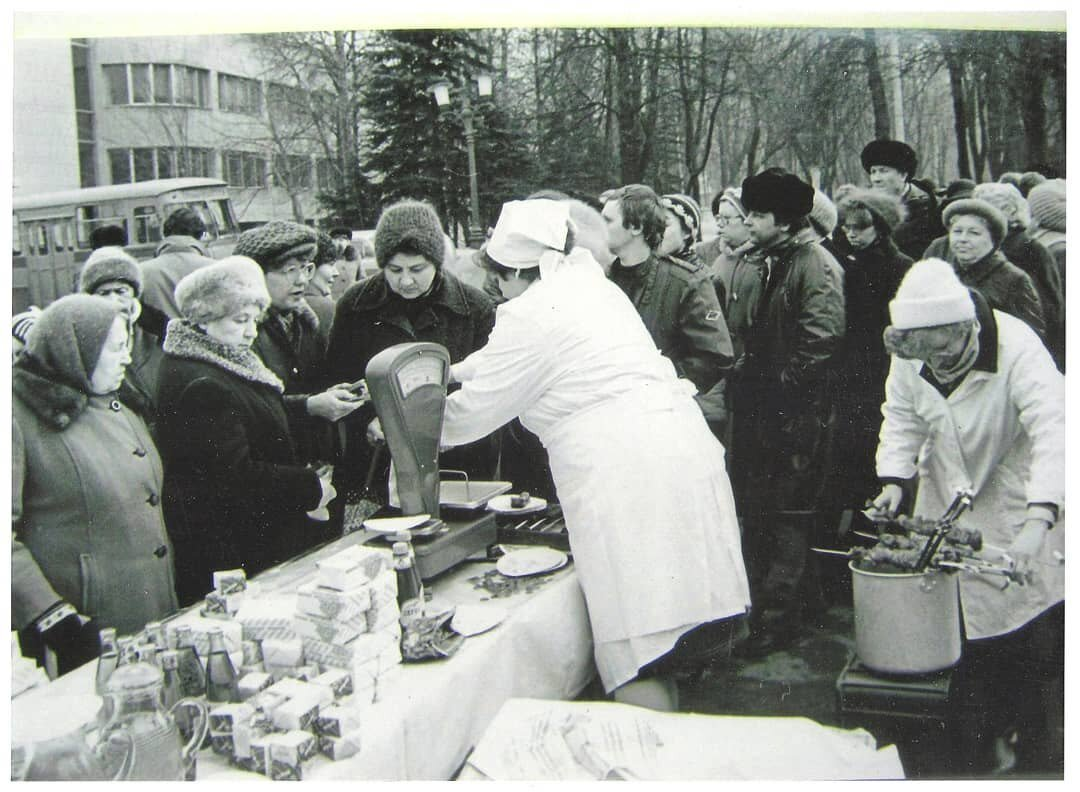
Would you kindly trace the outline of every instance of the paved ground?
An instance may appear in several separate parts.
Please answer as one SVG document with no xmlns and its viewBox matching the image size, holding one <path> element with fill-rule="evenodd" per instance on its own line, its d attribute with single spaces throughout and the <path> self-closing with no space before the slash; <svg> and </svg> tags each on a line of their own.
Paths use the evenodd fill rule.
<svg viewBox="0 0 1080 792">
<path fill-rule="evenodd" d="M 680 684 L 680 709 L 688 712 L 735 715 L 807 717 L 821 724 L 846 728 L 864 727 L 882 744 L 897 744 L 907 777 L 915 779 L 951 779 L 992 777 L 987 771 L 975 771 L 962 754 L 974 752 L 974 748 L 959 749 L 947 744 L 944 726 L 932 721 L 875 720 L 869 716 L 840 712 L 836 681 L 855 651 L 851 608 L 845 605 L 835 605 L 828 609 L 818 625 L 807 628 L 787 647 L 754 659 L 736 659 L 709 667 L 699 677 Z M 1037 772 L 1008 771 L 1003 777 L 1020 778 L 1062 778 L 1060 768 L 1043 768 Z M 582 698 L 599 697 L 596 689 L 589 689 Z"/>
</svg>

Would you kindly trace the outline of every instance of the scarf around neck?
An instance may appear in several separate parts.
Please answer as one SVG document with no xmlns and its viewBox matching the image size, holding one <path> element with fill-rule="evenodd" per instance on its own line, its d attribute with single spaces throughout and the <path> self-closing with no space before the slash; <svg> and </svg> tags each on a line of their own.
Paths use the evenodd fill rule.
<svg viewBox="0 0 1080 792">
<path fill-rule="evenodd" d="M 263 362 L 252 348 L 221 343 L 185 319 L 172 319 L 168 324 L 163 348 L 165 353 L 179 358 L 210 363 L 248 381 L 269 386 L 280 393 L 284 392 L 283 383 Z"/>
<path fill-rule="evenodd" d="M 927 360 L 926 365 L 937 381 L 943 384 L 949 384 L 959 379 L 971 368 L 978 356 L 980 347 L 978 341 L 980 326 L 976 321 L 972 326 L 965 346 L 955 364 L 945 369 L 938 369 L 934 367 Z"/>
</svg>

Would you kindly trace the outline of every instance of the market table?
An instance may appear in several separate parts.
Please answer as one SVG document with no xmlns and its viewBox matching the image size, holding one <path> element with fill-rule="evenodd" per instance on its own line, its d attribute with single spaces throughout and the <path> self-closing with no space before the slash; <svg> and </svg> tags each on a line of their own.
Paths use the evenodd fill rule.
<svg viewBox="0 0 1080 792">
<path fill-rule="evenodd" d="M 491 601 L 507 609 L 506 619 L 490 631 L 467 639 L 451 659 L 396 666 L 379 678 L 375 702 L 365 710 L 361 752 L 337 763 L 319 755 L 305 766 L 305 779 L 444 780 L 453 777 L 502 704 L 509 698 L 572 699 L 582 691 L 595 673 L 591 636 L 584 599 L 572 565 L 546 575 L 515 579 L 517 591 Z M 41 738 L 44 723 L 70 723 L 78 710 L 96 712 L 93 690 L 95 663 L 90 663 L 42 687 L 31 689 L 12 700 L 12 744 L 28 737 Z M 365 533 L 353 534 L 254 578 L 259 593 L 281 596 L 315 575 L 315 562 L 368 538 Z M 459 605 L 479 603 L 491 596 L 469 580 L 494 569 L 494 563 L 470 561 L 430 582 L 429 587 L 438 602 Z M 198 780 L 255 780 L 263 777 L 229 766 L 223 758 L 206 749 L 198 757 Z"/>
</svg>

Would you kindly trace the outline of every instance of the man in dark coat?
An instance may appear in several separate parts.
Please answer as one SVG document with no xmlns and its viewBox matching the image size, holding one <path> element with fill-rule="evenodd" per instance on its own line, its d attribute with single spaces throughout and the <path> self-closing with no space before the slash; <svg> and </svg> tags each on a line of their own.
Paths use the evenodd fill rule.
<svg viewBox="0 0 1080 792">
<path fill-rule="evenodd" d="M 820 516 L 834 416 L 830 395 L 830 367 L 844 333 L 845 319 L 842 273 L 835 259 L 822 248 L 807 220 L 813 206 L 814 189 L 791 173 L 774 167 L 744 180 L 741 195 L 753 241 L 764 256 L 768 274 L 755 322 L 745 336 L 745 363 L 735 382 L 733 444 L 738 463 L 736 494 L 744 524 L 744 537 L 754 605 L 750 650 L 765 648 L 792 637 L 801 621 L 810 540 L 820 531 Z"/>
<path fill-rule="evenodd" d="M 733 360 L 732 344 L 715 289 L 704 267 L 675 258 L 655 255 L 666 228 L 665 210 L 655 192 L 645 185 L 627 185 L 607 197 L 602 214 L 607 231 L 609 248 L 616 257 L 608 276 L 631 298 L 660 351 L 672 361 L 679 375 L 692 381 L 701 395 L 708 392 L 723 375 Z"/>
<path fill-rule="evenodd" d="M 180 316 L 174 295 L 175 287 L 182 278 L 191 272 L 214 262 L 202 240 L 206 232 L 206 226 L 199 214 L 189 207 L 185 206 L 175 210 L 168 215 L 163 226 L 164 237 L 155 250 L 155 257 L 142 263 L 143 290 L 142 299 L 144 306 L 151 306 L 171 318 Z"/>
<path fill-rule="evenodd" d="M 915 260 L 920 259 L 929 244 L 944 232 L 934 191 L 928 183 L 914 178 L 917 166 L 917 156 L 914 150 L 902 141 L 881 139 L 872 141 L 865 146 L 861 154 L 862 166 L 869 176 L 871 188 L 899 196 L 903 202 L 907 213 L 907 219 L 893 231 L 893 240 L 903 253 Z"/>
</svg>

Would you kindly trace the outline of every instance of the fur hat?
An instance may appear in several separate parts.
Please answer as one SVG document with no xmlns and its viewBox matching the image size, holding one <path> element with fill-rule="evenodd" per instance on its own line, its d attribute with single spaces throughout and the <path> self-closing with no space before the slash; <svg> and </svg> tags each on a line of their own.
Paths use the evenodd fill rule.
<svg viewBox="0 0 1080 792">
<path fill-rule="evenodd" d="M 1042 174 L 1036 171 L 1028 171 L 1021 176 L 1018 187 L 1023 197 L 1027 197 L 1034 187 L 1047 181 L 1046 177 Z"/>
<path fill-rule="evenodd" d="M 314 257 L 317 244 L 317 236 L 314 228 L 291 221 L 275 220 L 258 227 L 247 230 L 241 234 L 235 247 L 233 253 L 253 260 L 265 271 L 291 257 L 298 257 L 310 262 Z"/>
<path fill-rule="evenodd" d="M 36 306 L 32 306 L 25 311 L 15 314 L 12 318 L 12 333 L 13 339 L 20 341 L 25 345 L 28 339 L 29 333 L 41 313 L 41 309 Z"/>
<path fill-rule="evenodd" d="M 123 227 L 114 224 L 110 224 L 93 228 L 90 233 L 90 244 L 92 251 L 105 247 L 122 247 L 127 244 L 127 234 Z"/>
<path fill-rule="evenodd" d="M 119 246 L 101 247 L 91 253 L 84 264 L 79 277 L 79 291 L 88 294 L 93 294 L 98 287 L 111 281 L 122 281 L 131 285 L 137 298 L 142 294 L 142 276 L 139 264 L 134 258 Z"/>
<path fill-rule="evenodd" d="M 350 228 L 342 226 L 336 226 L 329 229 L 328 233 L 331 238 L 344 237 L 351 241 L 352 236 L 352 232 Z"/>
<path fill-rule="evenodd" d="M 695 240 L 700 240 L 701 213 L 700 206 L 692 197 L 682 194 L 669 194 L 661 196 L 661 203 L 665 209 L 673 212 L 679 219 L 687 233 Z"/>
<path fill-rule="evenodd" d="M 960 281 L 951 265 L 941 259 L 931 258 L 914 263 L 908 270 L 901 282 L 894 299 L 888 304 L 893 328 L 902 330 L 940 326 L 975 319 L 975 306 L 968 290 Z"/>
<path fill-rule="evenodd" d="M 814 200 L 814 188 L 794 175 L 779 168 L 770 168 L 743 180 L 741 191 L 741 202 L 748 212 L 766 212 L 786 218 L 806 217 L 812 211 Z"/>
<path fill-rule="evenodd" d="M 939 208 L 942 212 L 946 206 L 953 201 L 965 198 L 970 198 L 976 186 L 975 182 L 969 179 L 964 178 L 960 178 L 950 182 L 946 188 L 945 192 L 939 203 Z"/>
<path fill-rule="evenodd" d="M 1007 220 L 1001 211 L 987 201 L 975 198 L 959 199 L 949 203 L 942 215 L 944 226 L 948 229 L 952 218 L 961 215 L 974 215 L 983 218 L 988 226 L 995 249 L 1000 246 L 1006 235 L 1008 228 Z"/>
<path fill-rule="evenodd" d="M 1031 216 L 1028 203 L 1019 189 L 1010 184 L 992 182 L 976 185 L 970 197 L 986 201 L 992 204 L 1005 214 L 1010 225 L 1017 224 L 1026 229 L 1031 223 Z M 1010 219 L 1006 211 L 1005 206 L 1012 208 L 1012 216 Z"/>
<path fill-rule="evenodd" d="M 404 247 L 410 247 L 430 261 L 437 269 L 442 267 L 445 251 L 444 235 L 439 219 L 433 207 L 424 201 L 404 200 L 387 207 L 382 213 L 376 227 L 374 243 L 377 265 L 381 268 L 385 267 L 389 260 Z"/>
<path fill-rule="evenodd" d="M 182 316 L 194 324 L 202 324 L 228 316 L 250 305 L 256 306 L 260 312 L 267 308 L 271 301 L 266 285 L 263 271 L 255 261 L 243 256 L 233 255 L 195 270 L 181 279 L 175 289 L 174 295 Z"/>
<path fill-rule="evenodd" d="M 90 382 L 106 339 L 121 310 L 117 303 L 107 298 L 88 294 L 71 294 L 54 301 L 40 313 L 29 336 L 25 353 L 68 383 L 87 393 L 91 392 Z"/>
<path fill-rule="evenodd" d="M 318 267 L 327 264 L 332 264 L 337 260 L 338 255 L 331 235 L 324 231 L 320 230 L 317 233 L 317 247 L 314 259 L 314 264 Z"/>
<path fill-rule="evenodd" d="M 810 223 L 820 236 L 825 237 L 830 235 L 836 227 L 838 219 L 837 207 L 822 191 L 814 189 L 813 206 L 809 216 Z"/>
<path fill-rule="evenodd" d="M 861 162 L 864 169 L 868 174 L 874 165 L 881 165 L 894 168 L 898 171 L 905 173 L 909 180 L 915 175 L 917 164 L 917 155 L 912 147 L 901 141 L 881 139 L 869 142 L 861 152 Z"/>
<path fill-rule="evenodd" d="M 528 269 L 539 266 L 541 255 L 550 250 L 561 251 L 565 248 L 571 210 L 566 202 L 546 199 L 521 200 L 504 203 L 499 218 L 485 249 L 486 254 L 499 265 L 514 269 Z"/>
<path fill-rule="evenodd" d="M 890 233 L 906 218 L 907 210 L 899 197 L 878 190 L 855 188 L 848 191 L 843 198 L 839 199 L 838 206 L 840 214 L 846 219 L 850 212 L 858 210 L 864 210 L 870 214 L 875 226 L 881 232 Z"/>
<path fill-rule="evenodd" d="M 1056 179 L 1047 181 L 1034 187 L 1028 195 L 1027 201 L 1033 218 L 1040 228 L 1052 230 L 1064 233 L 1066 229 L 1066 190 L 1064 180 Z"/>
</svg>

